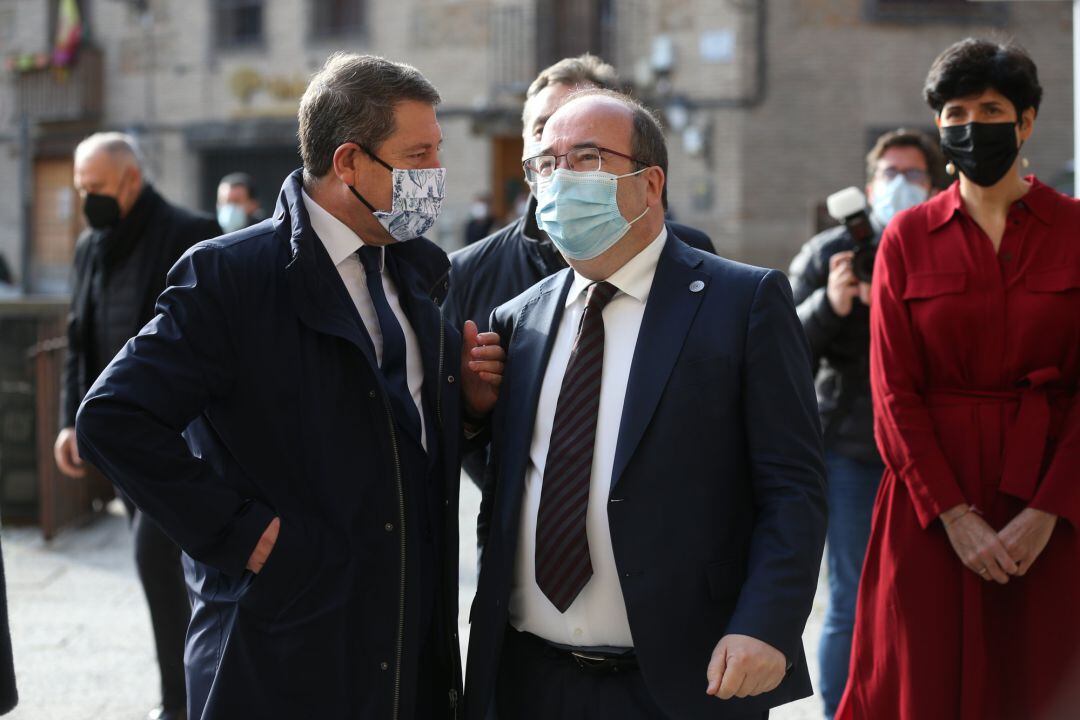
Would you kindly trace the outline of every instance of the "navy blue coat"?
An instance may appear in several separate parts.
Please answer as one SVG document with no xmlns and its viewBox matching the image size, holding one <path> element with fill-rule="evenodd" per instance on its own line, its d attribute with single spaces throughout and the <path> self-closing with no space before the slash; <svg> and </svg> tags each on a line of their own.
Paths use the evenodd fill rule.
<svg viewBox="0 0 1080 720">
<path fill-rule="evenodd" d="M 783 274 L 725 260 L 668 240 L 659 260 L 630 371 L 607 508 L 614 552 L 641 672 L 654 701 L 670 718 L 741 718 L 810 694 L 811 690 L 801 639 L 816 588 L 826 528 L 823 450 L 807 345 Z M 480 514 L 486 529 L 478 589 L 472 609 L 466 696 L 466 718 L 484 720 L 496 681 L 519 530 L 521 501 L 537 404 L 552 343 L 573 275 L 568 269 L 545 280 L 493 312 L 492 327 L 507 345 L 508 361 L 493 426 L 492 483 L 488 483 Z M 792 667 L 780 687 L 756 698 L 721 701 L 705 694 L 707 666 L 716 643 L 729 632 L 757 637 L 783 652 Z"/>
<path fill-rule="evenodd" d="M 194 605 L 186 652 L 190 716 L 207 720 L 246 718 L 414 718 L 420 650 L 422 592 L 434 593 L 439 582 L 420 576 L 418 531 L 410 522 L 420 501 L 428 503 L 442 575 L 435 621 L 438 639 L 427 647 L 423 662 L 443 683 L 432 704 L 449 712 L 458 699 L 461 673 L 457 637 L 457 501 L 460 454 L 460 333 L 443 323 L 437 302 L 445 294 L 449 260 L 424 238 L 388 247 L 398 269 L 399 294 L 422 347 L 425 410 L 437 426 L 428 433 L 433 460 L 426 477 L 403 476 L 398 433 L 370 340 L 326 251 L 310 227 L 297 170 L 284 184 L 274 219 L 195 246 L 172 269 L 155 318 L 130 341 L 91 388 L 76 418 L 80 450 L 183 548 Z M 275 515 L 282 521 L 278 542 L 258 576 L 244 567 L 263 530 Z M 409 487 L 427 488 L 427 498 L 410 495 Z"/>
</svg>

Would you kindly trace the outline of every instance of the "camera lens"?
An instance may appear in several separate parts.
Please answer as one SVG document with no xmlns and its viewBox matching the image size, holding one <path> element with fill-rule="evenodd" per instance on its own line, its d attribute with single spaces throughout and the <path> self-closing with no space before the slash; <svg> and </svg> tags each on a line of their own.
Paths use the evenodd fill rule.
<svg viewBox="0 0 1080 720">
<path fill-rule="evenodd" d="M 871 281 L 876 252 L 876 247 L 867 245 L 860 245 L 855 251 L 852 263 L 852 270 L 857 279 L 862 282 L 870 283 Z"/>
</svg>

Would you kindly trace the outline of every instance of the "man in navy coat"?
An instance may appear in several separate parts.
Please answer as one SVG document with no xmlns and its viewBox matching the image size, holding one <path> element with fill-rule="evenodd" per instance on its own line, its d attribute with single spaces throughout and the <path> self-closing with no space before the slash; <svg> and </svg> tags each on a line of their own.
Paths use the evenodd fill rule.
<svg viewBox="0 0 1080 720">
<path fill-rule="evenodd" d="M 783 274 L 734 263 L 685 246 L 664 227 L 662 209 L 664 138 L 654 116 L 631 99 L 599 89 L 573 95 L 548 120 L 537 156 L 525 162 L 538 187 L 537 219 L 571 265 L 495 310 L 490 323 L 507 349 L 506 372 L 494 418 L 492 454 L 481 512 L 482 569 L 471 616 L 465 716 L 471 720 L 706 718 L 762 718 L 773 707 L 811 694 L 801 636 L 814 596 L 825 535 L 823 454 L 807 345 Z"/>
<path fill-rule="evenodd" d="M 457 495 L 463 415 L 479 422 L 494 405 L 502 355 L 496 337 L 467 326 L 464 337 L 443 321 L 438 305 L 447 289 L 448 261 L 443 251 L 419 236 L 434 222 L 442 202 L 444 173 L 439 161 L 438 92 L 416 69 L 375 57 L 338 54 L 313 78 L 300 104 L 299 133 L 304 167 L 285 180 L 273 219 L 193 247 L 171 271 L 155 317 L 117 356 L 87 394 L 76 423 L 80 452 L 114 481 L 184 549 L 187 580 L 194 600 L 186 654 L 189 717 L 207 720 L 246 718 L 449 718 L 457 715 L 461 679 L 457 632 Z"/>
</svg>

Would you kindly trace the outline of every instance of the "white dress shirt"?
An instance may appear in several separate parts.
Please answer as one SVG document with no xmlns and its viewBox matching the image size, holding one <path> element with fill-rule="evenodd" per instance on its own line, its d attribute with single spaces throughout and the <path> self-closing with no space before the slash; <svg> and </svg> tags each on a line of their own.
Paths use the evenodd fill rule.
<svg viewBox="0 0 1080 720">
<path fill-rule="evenodd" d="M 355 306 L 374 345 L 376 357 L 381 367 L 383 351 L 382 334 L 377 314 L 368 291 L 366 273 L 356 252 L 365 244 L 351 229 L 311 199 L 304 191 L 302 197 L 309 216 L 312 229 L 321 241 L 335 266 Z M 382 282 L 387 300 L 403 331 L 406 345 L 407 379 L 410 393 L 417 407 L 421 421 L 421 437 L 424 448 L 428 448 L 422 400 L 422 388 L 424 371 L 417 337 L 401 305 L 395 284 L 387 272 L 381 272 Z M 381 269 L 386 270 L 384 261 Z"/>
<path fill-rule="evenodd" d="M 606 280 L 619 290 L 603 310 L 605 334 L 601 385 L 586 524 L 593 576 L 564 614 L 559 612 L 537 585 L 535 577 L 536 527 L 545 467 L 558 398 L 576 334 L 586 303 L 587 289 L 594 282 L 575 273 L 542 383 L 533 431 L 529 466 L 526 472 L 517 553 L 509 609 L 511 626 L 558 644 L 586 647 L 634 647 L 613 552 L 607 510 L 613 467 L 628 379 L 642 319 L 660 255 L 667 240 L 666 227 L 654 241 Z"/>
</svg>

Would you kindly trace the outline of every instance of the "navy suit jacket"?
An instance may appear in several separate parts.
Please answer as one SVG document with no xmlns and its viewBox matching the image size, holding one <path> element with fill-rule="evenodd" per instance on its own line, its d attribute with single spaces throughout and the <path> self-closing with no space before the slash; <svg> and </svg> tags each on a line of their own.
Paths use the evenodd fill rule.
<svg viewBox="0 0 1080 720">
<path fill-rule="evenodd" d="M 664 246 L 646 308 L 629 376 L 609 497 L 589 500 L 607 503 L 614 552 L 641 671 L 653 699 L 670 717 L 721 718 L 745 716 L 812 694 L 801 639 L 816 588 L 826 529 L 823 449 L 807 345 L 784 274 L 731 262 L 671 240 Z M 567 270 L 550 277 L 494 311 L 491 324 L 509 352 L 506 372 L 494 420 L 491 477 L 481 508 L 483 554 L 478 589 L 472 610 L 466 693 L 466 718 L 484 720 L 495 686 L 517 545 L 524 480 L 540 388 L 573 273 Z M 791 667 L 780 687 L 760 697 L 722 701 L 705 694 L 707 664 L 720 637 L 734 633 L 757 637 L 783 652 Z"/>
<path fill-rule="evenodd" d="M 457 496 L 460 473 L 460 334 L 443 321 L 435 300 L 441 300 L 449 264 L 444 252 L 423 238 L 387 247 L 396 267 L 399 296 L 417 336 L 424 366 L 423 405 L 429 421 L 429 468 L 416 471 L 405 433 L 398 432 L 371 341 L 328 254 L 311 228 L 297 171 L 285 181 L 274 219 L 195 246 L 173 267 L 153 320 L 119 353 L 90 390 L 76 418 L 80 452 L 107 475 L 186 552 L 185 571 L 194 602 L 186 653 L 190 718 L 204 720 L 244 718 L 414 718 L 421 649 L 429 654 L 426 663 L 438 704 L 457 704 L 460 660 L 457 639 Z M 414 523 L 421 502 L 426 502 L 442 581 L 421 571 L 423 530 Z M 281 517 L 278 541 L 258 576 L 245 571 L 246 562 L 268 522 Z M 419 610 L 439 592 L 433 641 Z"/>
</svg>

